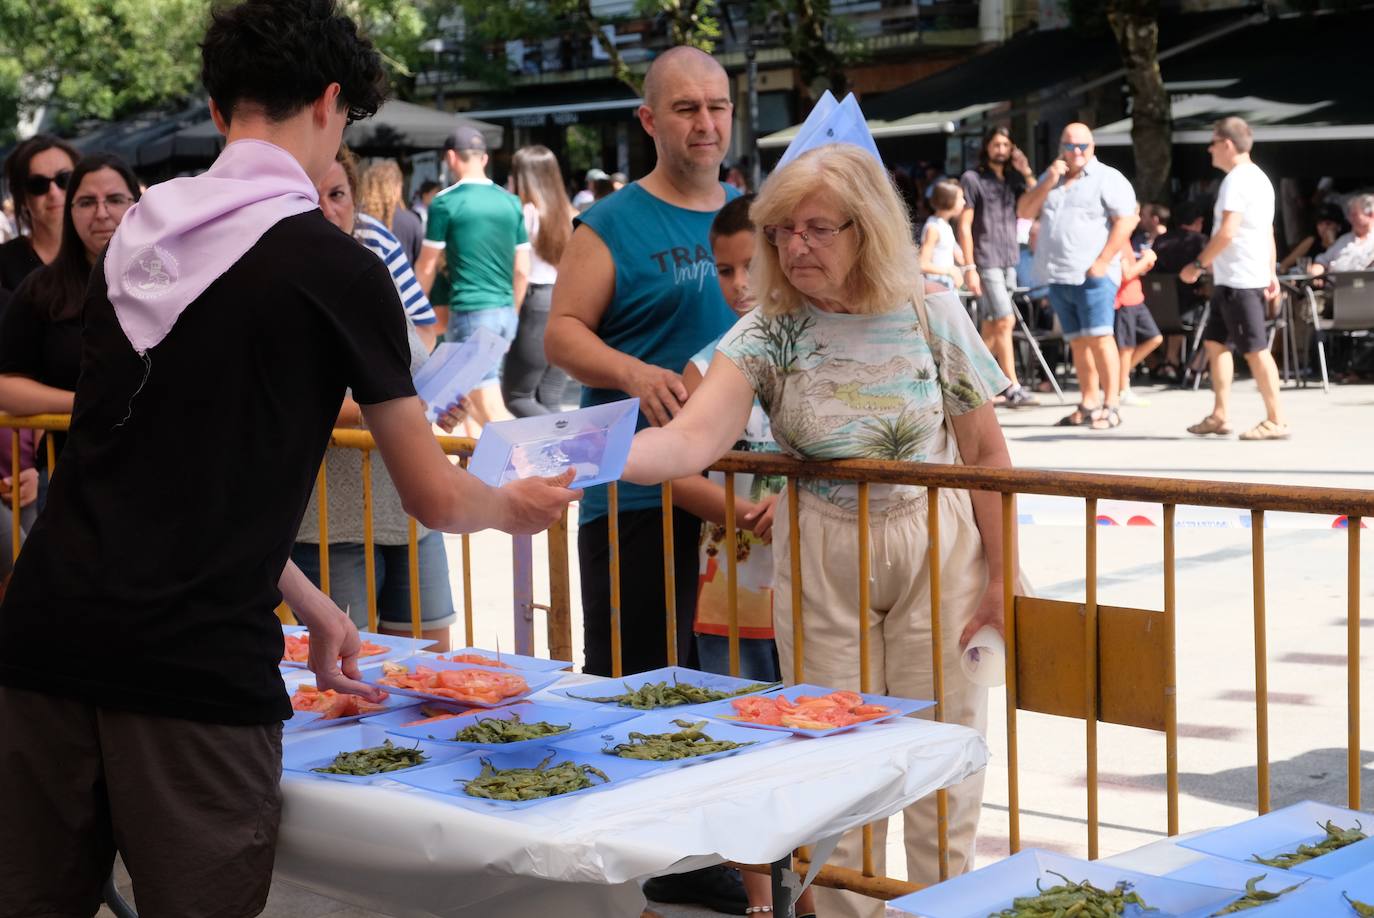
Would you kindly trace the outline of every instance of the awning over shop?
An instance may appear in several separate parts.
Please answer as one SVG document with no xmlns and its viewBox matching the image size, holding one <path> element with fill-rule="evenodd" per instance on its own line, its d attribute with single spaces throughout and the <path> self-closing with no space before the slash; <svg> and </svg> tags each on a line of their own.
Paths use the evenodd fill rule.
<svg viewBox="0 0 1374 918">
<path fill-rule="evenodd" d="M 1205 145 L 1212 137 L 1212 125 L 1223 116 L 1238 115 L 1251 124 L 1257 142 L 1325 141 L 1366 141 L 1374 139 L 1374 106 L 1368 102 L 1368 37 L 1374 29 L 1374 11 L 1363 10 L 1303 16 L 1283 16 L 1256 23 L 1227 39 L 1162 60 L 1160 68 L 1173 99 L 1173 143 L 1184 145 Z M 1128 118 L 1096 129 L 1095 136 L 1100 146 L 1129 146 L 1132 121 Z"/>
<path fill-rule="evenodd" d="M 869 118 L 867 124 L 871 133 L 875 139 L 954 133 L 963 121 L 981 115 L 1005 105 L 1005 102 L 991 102 L 972 105 L 957 110 L 944 112 L 928 112 L 891 121 Z M 799 132 L 800 125 L 796 125 L 758 139 L 758 146 L 763 149 L 781 148 L 787 146 Z"/>
<path fill-rule="evenodd" d="M 490 150 L 502 147 L 504 130 L 501 126 L 476 120 L 467 114 L 459 115 L 397 100 L 385 103 L 374 116 L 352 125 L 345 131 L 344 140 L 354 152 L 364 156 L 389 155 L 439 150 L 446 139 L 458 125 L 465 124 L 481 132 Z"/>
</svg>

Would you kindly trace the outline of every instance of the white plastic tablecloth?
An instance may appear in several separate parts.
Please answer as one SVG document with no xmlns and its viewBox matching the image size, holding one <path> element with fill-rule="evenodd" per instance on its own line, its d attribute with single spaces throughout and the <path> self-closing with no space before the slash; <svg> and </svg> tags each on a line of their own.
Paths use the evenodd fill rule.
<svg viewBox="0 0 1374 918">
<path fill-rule="evenodd" d="M 988 760 L 984 739 L 968 728 L 906 718 L 820 739 L 790 738 L 757 750 L 636 780 L 615 788 L 552 801 L 531 808 L 488 814 L 391 781 L 365 786 L 292 775 L 283 776 L 284 810 L 276 867 L 279 876 L 328 896 L 398 916 L 453 918 L 637 918 L 645 904 L 637 879 L 732 861 L 770 864 L 802 844 L 810 844 L 882 817 L 982 769 Z"/>
</svg>

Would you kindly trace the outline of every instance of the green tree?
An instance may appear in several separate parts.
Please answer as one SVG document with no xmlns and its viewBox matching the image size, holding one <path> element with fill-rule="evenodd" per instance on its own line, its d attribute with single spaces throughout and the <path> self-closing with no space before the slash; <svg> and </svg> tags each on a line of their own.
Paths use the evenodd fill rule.
<svg viewBox="0 0 1374 918">
<path fill-rule="evenodd" d="M 46 105 L 62 124 L 85 118 L 109 119 L 189 94 L 197 84 L 199 59 L 195 46 L 205 30 L 207 6 L 203 0 L 0 0 L 0 135 L 12 136 L 16 120 Z"/>
<path fill-rule="evenodd" d="M 827 89 L 841 98 L 848 88 L 846 68 L 860 58 L 859 45 L 849 24 L 831 13 L 831 0 L 754 0 L 749 4 L 752 27 L 774 37 L 789 51 L 798 68 L 808 109 Z"/>
<path fill-rule="evenodd" d="M 1107 11 L 1107 19 L 1119 48 L 1132 98 L 1132 139 L 1135 164 L 1135 186 L 1139 200 L 1150 202 L 1167 202 L 1170 197 L 1170 176 L 1172 168 L 1172 119 L 1170 98 L 1165 88 L 1158 60 L 1159 16 L 1159 0 L 1109 0 Z"/>
</svg>

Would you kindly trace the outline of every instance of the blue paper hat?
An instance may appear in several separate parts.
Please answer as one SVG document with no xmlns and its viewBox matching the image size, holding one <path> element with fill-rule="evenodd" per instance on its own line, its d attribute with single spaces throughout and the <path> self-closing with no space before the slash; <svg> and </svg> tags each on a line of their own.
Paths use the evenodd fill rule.
<svg viewBox="0 0 1374 918">
<path fill-rule="evenodd" d="M 853 94 L 848 94 L 842 102 L 837 103 L 828 90 L 817 103 L 778 162 L 777 168 L 781 168 L 802 154 L 817 147 L 835 143 L 848 143 L 859 147 L 872 155 L 879 164 L 883 162 L 863 115 Z"/>
</svg>

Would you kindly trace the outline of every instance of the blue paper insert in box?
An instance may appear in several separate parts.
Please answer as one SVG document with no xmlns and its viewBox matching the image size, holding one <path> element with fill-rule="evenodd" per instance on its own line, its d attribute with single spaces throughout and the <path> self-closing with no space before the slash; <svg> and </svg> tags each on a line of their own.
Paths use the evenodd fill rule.
<svg viewBox="0 0 1374 918">
<path fill-rule="evenodd" d="M 283 747 L 282 762 L 283 770 L 327 779 L 356 783 L 369 783 L 382 779 L 393 779 L 407 773 L 442 764 L 463 755 L 463 750 L 441 745 L 393 737 L 380 727 L 363 724 L 355 724 L 303 738 Z M 313 771 L 315 767 L 328 767 L 337 754 L 380 746 L 388 741 L 398 747 L 419 749 L 427 758 L 426 762 L 406 769 L 365 776 L 326 774 Z"/>
<path fill-rule="evenodd" d="M 1310 801 L 1305 801 L 1237 824 L 1201 834 L 1178 843 L 1184 847 L 1231 860 L 1255 863 L 1253 857 L 1273 858 L 1280 854 L 1296 851 L 1300 844 L 1313 844 L 1327 837 L 1323 827 L 1328 820 L 1341 829 L 1349 829 L 1363 824 L 1366 832 L 1373 831 L 1374 818 L 1354 810 Z M 1295 866 L 1289 872 L 1310 876 L 1329 877 L 1369 862 L 1374 852 L 1367 842 L 1360 842 Z M 1350 849 L 1359 847 L 1358 851 L 1344 853 Z"/>
<path fill-rule="evenodd" d="M 476 711 L 454 718 L 427 724 L 388 727 L 389 732 L 406 738 L 424 740 L 473 750 L 502 752 L 533 746 L 548 747 L 567 738 L 588 732 L 606 729 L 635 717 L 633 713 L 581 706 L 544 704 L 523 702 L 498 709 Z M 454 738 L 457 733 L 483 719 L 513 720 L 517 718 L 527 724 L 542 722 L 569 727 L 566 732 L 510 743 L 484 743 L 458 740 Z"/>
<path fill-rule="evenodd" d="M 985 918 L 1011 906 L 1013 898 L 1036 895 L 1038 880 L 1046 890 L 1063 882 L 1058 873 L 1074 882 L 1088 881 L 1103 889 L 1111 889 L 1120 881 L 1128 882 L 1150 908 L 1160 910 L 1140 913 L 1155 918 L 1202 918 L 1235 898 L 1235 891 L 1151 876 L 1118 868 L 1102 862 L 1090 862 L 1037 849 L 1028 849 L 1001 861 L 890 902 L 890 907 L 903 914 L 925 918 Z"/>
<path fill-rule="evenodd" d="M 593 764 L 604 757 L 653 765 L 659 770 L 683 767 L 754 751 L 786 738 L 777 734 L 770 735 L 742 727 L 702 718 L 699 713 L 683 712 L 679 709 L 670 709 L 641 715 L 614 725 L 599 734 L 587 732 L 572 738 L 556 737 L 555 748 L 571 752 L 583 752 L 599 755 Z M 632 742 L 630 734 L 635 733 L 648 735 L 680 732 L 685 728 L 675 722 L 703 723 L 703 733 L 712 740 L 739 743 L 740 747 L 688 758 L 667 760 L 624 759 L 606 751 L 618 745 Z"/>
<path fill-rule="evenodd" d="M 762 691 L 775 686 L 752 680 L 703 672 L 683 667 L 671 666 L 604 681 L 580 684 L 571 688 L 554 690 L 553 694 L 588 703 L 590 698 L 608 697 L 635 691 L 645 685 L 662 682 L 689 684 L 719 691 L 730 692 L 758 685 L 754 691 Z M 653 709 L 676 712 L 697 710 L 712 702 Z M 589 702 L 610 707 L 623 707 L 629 710 L 646 710 L 632 708 L 613 702 Z"/>
<path fill-rule="evenodd" d="M 476 700 L 458 699 L 411 689 L 382 684 L 381 679 L 386 675 L 382 667 L 374 667 L 364 672 L 362 682 L 377 686 L 391 693 L 437 701 L 462 704 L 471 707 L 493 708 L 514 703 L 559 681 L 565 675 L 556 671 L 543 673 L 494 668 L 442 661 L 432 658 L 416 658 L 404 663 L 411 673 L 420 665 L 436 671 L 478 670 L 483 672 L 517 676 L 526 682 L 527 690 L 495 702 L 488 702 Z"/>
<path fill-rule="evenodd" d="M 891 720 L 934 706 L 934 701 L 909 699 L 863 693 L 858 693 L 866 704 L 879 705 L 890 709 L 890 713 L 851 725 L 819 729 L 753 723 L 734 719 L 738 712 L 730 699 L 699 707 L 699 713 L 718 719 L 722 719 L 746 728 L 779 731 L 811 737 L 822 737 L 864 726 Z M 764 697 L 784 697 L 792 701 L 803 695 L 814 697 L 828 695 L 838 690 L 811 684 L 800 684 L 764 693 Z"/>
<path fill-rule="evenodd" d="M 310 718 L 303 718 L 299 721 L 294 717 L 284 725 L 284 732 L 290 733 L 355 723 L 367 717 L 380 716 L 384 713 L 390 712 L 417 705 L 413 699 L 399 695 L 390 694 L 382 703 L 384 711 L 338 718 L 325 718 L 317 714 Z M 291 669 L 283 672 L 283 679 L 288 693 L 293 697 L 303 684 L 316 685 L 315 674 L 307 670 Z M 364 682 L 378 678 L 382 675 L 380 666 L 363 668 L 360 673 Z"/>
<path fill-rule="evenodd" d="M 571 411 L 493 422 L 484 427 L 468 467 L 471 473 L 489 485 L 499 487 L 511 481 L 531 477 L 555 476 L 572 467 L 576 473 L 571 488 L 582 488 L 618 480 L 623 470 L 634 434 L 639 410 L 639 399 L 633 398 Z"/>
<path fill-rule="evenodd" d="M 446 342 L 439 345 L 414 377 L 416 392 L 426 405 L 426 416 L 432 422 L 437 420 L 439 413 L 456 404 L 482 381 L 488 372 L 498 366 L 509 347 L 509 342 L 502 336 L 480 326 L 473 335 L 462 342 Z"/>
<path fill-rule="evenodd" d="M 502 663 L 512 669 L 520 671 L 549 672 L 558 672 L 570 669 L 573 664 L 567 661 L 554 660 L 472 647 L 464 647 L 441 653 L 440 656 L 448 658 L 468 654 L 478 655 L 488 660 Z M 477 663 L 473 661 L 466 661 L 476 665 L 492 666 L 492 663 Z"/>
<path fill-rule="evenodd" d="M 635 763 L 604 756 L 594 759 L 588 754 L 572 755 L 544 746 L 514 752 L 487 754 L 472 753 L 444 765 L 401 773 L 395 780 L 406 785 L 447 796 L 454 802 L 465 804 L 489 812 L 498 812 L 503 809 L 520 809 L 558 801 L 617 786 L 644 775 L 643 763 Z M 579 765 L 592 765 L 607 776 L 609 784 L 592 775 L 593 786 L 557 796 L 523 801 L 491 800 L 470 795 L 465 791 L 466 782 L 479 776 L 486 761 L 499 770 L 536 767 L 548 757 L 548 768 L 569 760 Z"/>
</svg>

